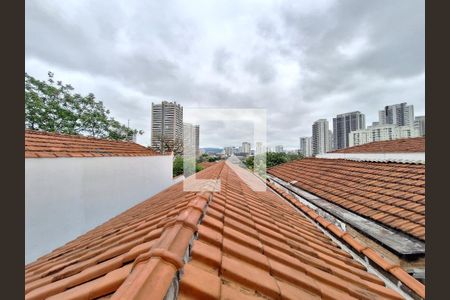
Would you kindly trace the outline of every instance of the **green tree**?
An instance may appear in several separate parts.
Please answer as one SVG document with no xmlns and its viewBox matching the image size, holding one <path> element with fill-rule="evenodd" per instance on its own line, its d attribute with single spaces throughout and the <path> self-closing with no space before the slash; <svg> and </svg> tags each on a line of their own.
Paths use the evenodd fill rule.
<svg viewBox="0 0 450 300">
<path fill-rule="evenodd" d="M 176 156 L 173 162 L 173 177 L 175 177 L 183 174 L 184 166 L 184 162 L 182 156 Z"/>
<path fill-rule="evenodd" d="M 301 159 L 304 157 L 300 154 L 290 153 L 288 154 L 284 153 L 272 152 L 268 152 L 267 151 L 265 160 L 266 164 L 267 169 L 268 168 L 297 159 Z M 254 164 L 255 158 L 254 156 L 250 156 L 245 159 L 244 164 L 250 169 L 254 169 Z M 264 158 L 263 158 L 257 161 L 264 162 Z"/>
<path fill-rule="evenodd" d="M 41 81 L 25 73 L 25 127 L 30 129 L 69 134 L 79 134 L 102 138 L 106 138 L 118 140 L 131 140 L 134 135 L 143 133 L 144 132 L 129 128 L 109 116 L 110 111 L 105 108 L 102 101 L 97 101 L 93 93 L 83 96 L 74 92 L 74 88 L 68 84 L 64 84 L 60 81 L 55 82 L 53 73 L 48 71 L 48 77 L 47 81 Z"/>
<path fill-rule="evenodd" d="M 250 156 L 246 158 L 244 162 L 244 164 L 248 167 L 246 168 L 253 169 L 254 167 L 254 156 Z"/>
<path fill-rule="evenodd" d="M 204 169 L 204 168 L 195 162 L 195 160 L 188 161 L 186 165 L 187 169 L 185 173 L 184 166 L 185 168 L 183 156 L 179 155 L 175 157 L 173 163 L 173 177 L 175 177 L 184 174 L 185 176 L 189 176 Z M 195 166 L 195 171 L 194 168 L 194 164 Z"/>
</svg>

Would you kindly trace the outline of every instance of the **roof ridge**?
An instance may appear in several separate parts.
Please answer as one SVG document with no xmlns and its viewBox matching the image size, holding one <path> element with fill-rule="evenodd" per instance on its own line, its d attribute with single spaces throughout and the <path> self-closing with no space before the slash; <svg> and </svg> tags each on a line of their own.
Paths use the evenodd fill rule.
<svg viewBox="0 0 450 300">
<path fill-rule="evenodd" d="M 85 135 L 79 134 L 70 134 L 58 132 L 53 132 L 41 130 L 25 129 L 25 134 L 49 135 L 59 136 L 63 137 L 74 138 L 85 139 L 89 139 L 101 141 L 106 141 L 122 143 L 129 143 L 136 144 L 140 146 L 145 147 L 132 141 L 120 140 L 116 140 L 109 138 L 102 138 Z"/>
<path fill-rule="evenodd" d="M 411 153 L 420 152 L 425 152 L 425 136 L 421 137 L 416 137 L 396 139 L 390 140 L 376 141 L 335 150 L 327 153 L 364 153 L 368 152 L 368 149 L 371 149 L 377 153 L 381 153 L 385 152 L 390 153 L 413 152 Z M 360 152 L 354 150 L 356 150 L 362 151 Z"/>
<path fill-rule="evenodd" d="M 25 131 L 25 158 L 44 158 L 67 157 L 94 157 L 117 156 L 142 156 L 165 155 L 171 154 L 161 154 L 149 147 L 146 147 L 132 141 L 126 141 L 80 135 L 72 135 L 55 132 L 38 131 L 27 129 Z"/>
</svg>

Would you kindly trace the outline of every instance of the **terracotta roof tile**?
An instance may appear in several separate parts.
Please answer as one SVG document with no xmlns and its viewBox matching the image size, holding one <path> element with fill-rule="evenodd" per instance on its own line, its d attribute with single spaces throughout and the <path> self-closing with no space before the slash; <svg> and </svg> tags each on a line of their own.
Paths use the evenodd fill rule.
<svg viewBox="0 0 450 300">
<path fill-rule="evenodd" d="M 424 223 L 425 213 L 425 165 L 401 164 L 395 163 L 358 162 L 340 159 L 328 159 L 308 158 L 279 165 L 269 169 L 268 173 L 287 182 L 294 177 L 296 181 L 295 186 L 311 193 L 362 216 L 367 217 L 382 224 L 403 232 L 421 240 L 425 240 L 425 227 Z M 409 175 L 417 175 L 418 179 L 410 180 L 404 180 Z M 403 221 L 414 224 L 418 227 L 405 227 Z M 370 178 L 370 181 L 360 180 L 363 178 Z M 407 188 L 408 192 L 403 191 Z"/>
<path fill-rule="evenodd" d="M 221 178 L 221 192 L 207 193 L 184 192 L 182 183 L 177 184 L 130 209 L 25 267 L 26 289 L 26 299 L 72 299 L 163 299 L 178 270 L 182 268 L 178 299 L 315 299 L 322 298 L 345 299 L 402 299 L 401 295 L 389 288 L 376 276 L 367 272 L 366 268 L 332 241 L 314 223 L 271 190 L 256 192 L 250 189 L 226 163 L 222 162 L 197 174 L 198 178 Z M 418 284 L 404 274 L 391 268 L 410 285 Z M 184 261 L 187 249 L 191 249 L 189 259 Z M 316 215 L 316 219 L 326 225 L 326 220 Z M 334 225 L 328 224 L 331 231 Z"/>
<path fill-rule="evenodd" d="M 374 142 L 333 151 L 332 153 L 377 153 L 414 152 L 425 152 L 425 137 L 418 137 L 416 138 L 398 139 L 394 140 Z"/>
<path fill-rule="evenodd" d="M 151 156 L 159 154 L 153 150 L 132 142 L 110 140 L 104 139 L 100 139 L 78 135 L 69 135 L 30 130 L 25 130 L 25 158 L 44 158 L 67 157 L 90 157 L 125 156 Z"/>
<path fill-rule="evenodd" d="M 347 233 L 345 233 L 335 225 L 328 222 L 323 218 L 318 217 L 316 220 L 320 225 L 328 229 L 336 236 L 343 240 L 354 249 L 358 252 L 363 254 L 371 261 L 387 272 L 391 273 L 395 277 L 422 298 L 425 298 L 425 286 L 412 277 L 397 265 L 391 263 L 383 258 L 372 249 L 362 245 Z M 292 204 L 304 212 L 309 213 L 311 209 L 297 201 L 294 197 L 273 184 L 269 183 L 268 185 Z M 359 276 L 373 281 L 373 283 L 379 283 L 379 279 L 372 275 L 372 277 L 368 279 L 365 275 Z M 343 274 L 340 274 L 339 278 L 346 278 L 351 281 L 352 279 Z M 395 295 L 384 295 L 387 297 L 391 296 L 396 297 Z M 278 252 L 278 257 L 283 257 Z M 377 285 L 372 287 L 376 289 Z M 339 272 L 334 271 L 337 275 Z M 365 295 L 370 298 L 372 296 Z"/>
</svg>

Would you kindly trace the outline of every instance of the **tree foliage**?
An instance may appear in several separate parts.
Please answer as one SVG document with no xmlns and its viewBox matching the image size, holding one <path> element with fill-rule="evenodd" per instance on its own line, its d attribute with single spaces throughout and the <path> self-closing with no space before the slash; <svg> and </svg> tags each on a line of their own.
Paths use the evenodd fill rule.
<svg viewBox="0 0 450 300">
<path fill-rule="evenodd" d="M 135 129 L 131 129 L 110 117 L 110 111 L 105 108 L 102 101 L 97 101 L 93 93 L 83 96 L 74 92 L 74 88 L 69 84 L 64 84 L 60 81 L 55 81 L 53 72 L 48 72 L 48 77 L 47 81 L 41 81 L 26 73 L 25 74 L 25 127 L 30 129 L 69 134 L 77 134 L 86 135 L 99 138 L 107 138 L 117 140 L 131 140 L 134 135 L 144 133 Z"/>
<path fill-rule="evenodd" d="M 285 153 L 271 152 L 267 152 L 266 155 L 266 167 L 269 168 L 284 163 L 294 160 L 303 158 L 304 157 L 300 154 L 290 153 L 289 154 Z M 255 168 L 254 167 L 254 156 L 248 156 L 244 162 L 247 167 L 251 169 Z"/>
<path fill-rule="evenodd" d="M 155 134 L 155 138 L 160 146 L 152 147 L 152 149 L 163 154 L 173 152 L 174 156 L 183 155 L 184 147 L 183 139 L 177 138 L 174 140 L 171 138 L 164 135 L 159 134 Z"/>
<path fill-rule="evenodd" d="M 203 167 L 198 164 L 193 160 L 186 163 L 187 168 L 185 172 L 184 168 L 185 166 L 183 157 L 180 155 L 177 156 L 175 156 L 173 163 L 173 177 L 175 177 L 184 174 L 186 177 L 191 175 L 204 169 L 203 168 Z M 195 166 L 195 172 L 194 169 L 194 164 Z"/>
</svg>

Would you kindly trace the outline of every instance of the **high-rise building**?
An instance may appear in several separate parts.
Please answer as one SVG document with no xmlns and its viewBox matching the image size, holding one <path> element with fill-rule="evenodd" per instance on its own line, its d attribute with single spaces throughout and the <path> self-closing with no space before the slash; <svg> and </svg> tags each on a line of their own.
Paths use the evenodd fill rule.
<svg viewBox="0 0 450 300">
<path fill-rule="evenodd" d="M 200 136 L 200 126 L 198 125 L 194 125 L 195 139 L 196 155 L 196 157 L 200 157 L 201 155 L 199 146 Z"/>
<path fill-rule="evenodd" d="M 243 153 L 250 154 L 251 150 L 251 144 L 248 142 L 244 142 L 243 141 L 242 146 L 241 152 Z"/>
<path fill-rule="evenodd" d="M 370 126 L 366 129 L 354 131 L 349 134 L 349 145 L 350 147 L 378 141 L 394 140 L 395 139 L 408 138 L 419 137 L 420 135 L 418 129 L 412 126 L 398 126 L 394 124 L 384 124 L 386 125 Z"/>
<path fill-rule="evenodd" d="M 341 149 L 349 147 L 349 132 L 361 129 L 365 129 L 365 115 L 358 111 L 353 111 L 355 112 L 351 112 L 337 115 L 336 118 L 333 118 L 333 148 L 337 150 L 337 149 Z"/>
<path fill-rule="evenodd" d="M 416 116 L 415 119 L 414 123 L 414 127 L 418 130 L 420 136 L 425 136 L 425 116 Z"/>
<path fill-rule="evenodd" d="M 224 152 L 227 157 L 228 155 L 228 157 L 233 155 L 236 151 L 235 147 L 231 146 L 227 147 L 224 147 Z"/>
<path fill-rule="evenodd" d="M 330 151 L 329 122 L 325 119 L 320 119 L 313 123 L 312 128 L 312 143 L 313 155 L 321 154 Z"/>
<path fill-rule="evenodd" d="M 275 146 L 275 152 L 279 153 L 283 153 L 284 151 L 283 146 L 282 145 L 279 145 Z"/>
<path fill-rule="evenodd" d="M 263 143 L 261 142 L 256 142 L 255 152 L 256 156 L 258 154 L 260 154 L 264 152 Z"/>
<path fill-rule="evenodd" d="M 312 155 L 312 138 L 310 137 L 300 137 L 300 153 L 305 157 L 311 157 Z"/>
<path fill-rule="evenodd" d="M 332 131 L 331 130 L 327 131 L 330 133 L 328 134 L 329 140 L 329 144 L 328 142 L 329 147 L 328 151 L 333 151 L 335 149 L 334 144 L 334 136 Z"/>
<path fill-rule="evenodd" d="M 172 149 L 183 143 L 183 107 L 175 102 L 162 101 L 161 105 L 152 103 L 152 118 L 151 141 L 152 147 L 162 152 L 166 151 L 165 147 L 168 147 Z"/>
<path fill-rule="evenodd" d="M 183 141 L 184 153 L 189 156 L 193 156 L 198 157 L 200 156 L 199 145 L 199 125 L 193 125 L 189 123 L 184 123 L 183 126 Z"/>
<path fill-rule="evenodd" d="M 414 109 L 413 105 L 409 105 L 405 102 L 403 103 L 385 106 L 384 110 L 379 111 L 379 124 L 381 125 L 388 124 L 392 124 L 400 126 L 413 126 L 414 120 Z"/>
</svg>

